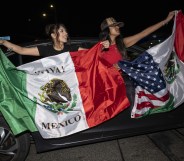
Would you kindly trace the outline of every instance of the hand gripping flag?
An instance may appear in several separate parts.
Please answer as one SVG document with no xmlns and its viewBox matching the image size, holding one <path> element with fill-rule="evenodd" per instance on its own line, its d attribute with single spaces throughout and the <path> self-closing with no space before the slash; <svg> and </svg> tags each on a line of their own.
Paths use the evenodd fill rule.
<svg viewBox="0 0 184 161">
<path fill-rule="evenodd" d="M 15 135 L 26 130 L 33 132 L 38 130 L 43 138 L 54 138 L 63 137 L 98 125 L 112 118 L 125 109 L 130 105 L 129 101 L 126 95 L 126 91 L 124 82 L 118 71 L 113 67 L 109 67 L 101 58 L 99 54 L 101 53 L 101 46 L 98 42 L 95 46 L 88 50 L 73 52 L 66 52 L 58 55 L 45 58 L 20 66 L 16 68 L 11 63 L 1 51 L 1 64 L 0 75 L 1 85 L 0 110 L 9 124 Z"/>
<path fill-rule="evenodd" d="M 175 49 L 174 44 L 176 28 L 177 25 L 176 20 L 178 12 L 176 10 L 176 14 L 173 27 L 173 31 L 170 37 L 163 42 L 149 49 L 142 54 L 136 59 L 132 62 L 124 61 L 119 62 L 119 66 L 121 66 L 122 70 L 128 74 L 136 83 L 135 96 L 134 106 L 132 110 L 131 117 L 133 118 L 137 118 L 145 116 L 156 113 L 165 112 L 169 111 L 177 107 L 184 102 L 184 96 L 183 98 L 184 88 L 184 65 L 181 60 L 177 56 Z"/>
</svg>

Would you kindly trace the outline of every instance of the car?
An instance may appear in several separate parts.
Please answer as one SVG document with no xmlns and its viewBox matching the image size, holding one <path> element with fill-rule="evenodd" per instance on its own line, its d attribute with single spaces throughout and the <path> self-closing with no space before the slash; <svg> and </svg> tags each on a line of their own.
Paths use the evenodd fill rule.
<svg viewBox="0 0 184 161">
<path fill-rule="evenodd" d="M 36 149 L 38 153 L 48 152 L 47 151 L 59 149 L 76 146 L 88 144 L 122 138 L 138 135 L 146 134 L 159 131 L 184 127 L 184 121 L 183 117 L 184 113 L 184 104 L 182 104 L 177 108 L 169 112 L 159 113 L 145 117 L 137 119 L 132 119 L 130 116 L 134 101 L 135 88 L 132 81 L 129 78 L 127 74 L 122 74 L 125 81 L 127 91 L 127 95 L 131 103 L 130 108 L 128 108 L 113 118 L 97 126 L 65 137 L 53 139 L 43 139 L 39 133 L 40 132 L 32 133 L 27 131 L 15 136 L 12 132 L 10 128 L 4 118 L 0 112 L 0 157 L 2 161 L 24 161 L 29 153 L 30 144 L 35 142 Z M 8 57 L 14 64 L 16 66 L 36 60 L 38 57 L 29 56 L 25 56 L 19 55 L 11 51 L 6 51 L 5 53 Z M 81 46 L 85 48 L 89 48 L 93 46 L 98 41 L 97 38 L 75 38 L 71 39 L 71 45 Z M 131 59 L 135 59 L 139 54 L 146 50 L 150 46 L 151 42 L 145 43 L 135 45 L 127 49 L 128 54 L 131 56 Z M 24 46 L 31 47 L 37 45 L 45 44 L 46 45 L 52 43 L 48 40 L 43 40 L 41 41 L 36 41 L 22 45 Z"/>
</svg>

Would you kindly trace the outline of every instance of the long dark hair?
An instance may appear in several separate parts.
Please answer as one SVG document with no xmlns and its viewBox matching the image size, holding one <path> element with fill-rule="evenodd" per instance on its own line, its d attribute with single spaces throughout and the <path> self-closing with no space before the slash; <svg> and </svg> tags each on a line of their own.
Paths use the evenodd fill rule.
<svg viewBox="0 0 184 161">
<path fill-rule="evenodd" d="M 121 54 L 123 59 L 128 59 L 128 58 L 125 45 L 123 42 L 123 38 L 121 34 L 120 35 L 116 37 L 115 42 L 118 49 Z M 100 41 L 103 41 L 108 40 L 110 43 L 111 45 L 112 41 L 109 35 L 110 31 L 109 28 L 106 28 L 100 32 L 99 37 Z"/>
<path fill-rule="evenodd" d="M 59 32 L 58 31 L 60 27 L 63 27 L 67 32 L 67 29 L 65 25 L 61 23 L 56 23 L 58 24 L 50 24 L 46 25 L 45 30 L 46 35 L 52 40 L 51 34 L 53 33 L 56 34 L 56 39 L 58 43 L 59 41 Z M 68 36 L 68 40 L 71 40 L 69 38 Z"/>
</svg>

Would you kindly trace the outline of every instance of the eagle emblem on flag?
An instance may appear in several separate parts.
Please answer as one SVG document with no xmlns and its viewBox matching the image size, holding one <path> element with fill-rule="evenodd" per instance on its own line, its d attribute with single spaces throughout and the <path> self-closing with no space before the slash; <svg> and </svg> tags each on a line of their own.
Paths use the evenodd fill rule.
<svg viewBox="0 0 184 161">
<path fill-rule="evenodd" d="M 44 107 L 53 112 L 61 112 L 61 111 L 65 113 L 70 110 L 71 111 L 76 105 L 77 100 L 77 96 L 75 93 L 72 98 L 70 89 L 67 84 L 64 80 L 54 78 L 44 85 L 39 88 L 43 91 L 42 92 L 40 95 L 40 93 L 38 94 L 40 97 L 40 101 L 46 105 Z"/>
</svg>

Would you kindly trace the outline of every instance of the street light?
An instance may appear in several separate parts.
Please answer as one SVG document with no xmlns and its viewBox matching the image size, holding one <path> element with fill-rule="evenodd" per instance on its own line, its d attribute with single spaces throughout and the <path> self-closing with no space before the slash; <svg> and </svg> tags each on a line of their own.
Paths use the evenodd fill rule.
<svg viewBox="0 0 184 161">
<path fill-rule="evenodd" d="M 50 4 L 50 8 L 54 11 L 54 15 L 55 23 L 57 23 L 58 22 L 57 17 L 57 15 L 56 6 L 52 4 Z"/>
<path fill-rule="evenodd" d="M 43 18 L 44 17 L 47 17 L 47 14 L 46 13 L 42 13 Z"/>
</svg>

